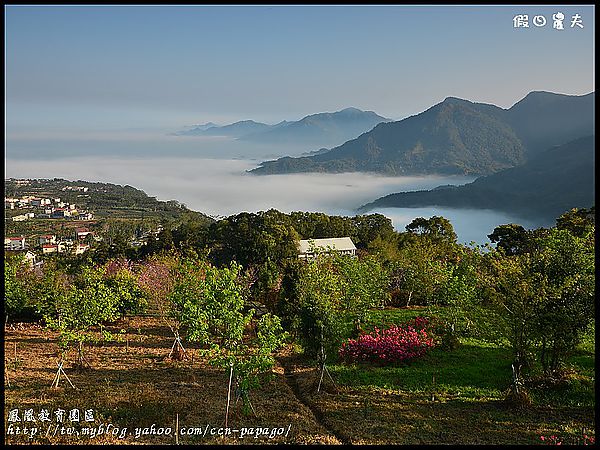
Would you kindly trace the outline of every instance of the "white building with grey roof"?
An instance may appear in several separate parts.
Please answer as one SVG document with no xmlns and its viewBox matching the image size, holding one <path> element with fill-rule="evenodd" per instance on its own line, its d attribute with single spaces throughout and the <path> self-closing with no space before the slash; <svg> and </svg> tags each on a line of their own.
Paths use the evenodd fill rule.
<svg viewBox="0 0 600 450">
<path fill-rule="evenodd" d="M 343 255 L 356 256 L 356 248 L 350 237 L 342 237 L 340 238 L 330 238 L 318 239 L 300 240 L 298 244 L 298 259 L 309 259 L 314 257 L 316 253 L 329 253 L 333 251 Z"/>
</svg>

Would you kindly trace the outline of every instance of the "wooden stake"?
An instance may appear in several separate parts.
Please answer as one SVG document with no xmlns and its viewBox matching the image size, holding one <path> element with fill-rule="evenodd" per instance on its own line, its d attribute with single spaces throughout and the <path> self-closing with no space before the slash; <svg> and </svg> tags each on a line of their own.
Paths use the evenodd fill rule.
<svg viewBox="0 0 600 450">
<path fill-rule="evenodd" d="M 317 393 L 321 392 L 320 391 L 321 385 L 323 378 L 323 377 L 325 370 L 325 365 L 323 365 L 321 371 L 320 377 L 317 389 Z"/>
<path fill-rule="evenodd" d="M 227 399 L 226 413 L 225 422 L 225 428 L 227 428 L 228 422 L 228 415 L 230 403 L 231 395 L 231 389 L 233 370 L 233 363 L 230 363 L 230 373 L 228 390 Z"/>
<path fill-rule="evenodd" d="M 178 434 L 179 436 L 178 428 L 179 430 L 179 425 L 178 414 L 176 414 L 176 433 L 175 435 L 176 445 L 179 445 Z"/>
</svg>

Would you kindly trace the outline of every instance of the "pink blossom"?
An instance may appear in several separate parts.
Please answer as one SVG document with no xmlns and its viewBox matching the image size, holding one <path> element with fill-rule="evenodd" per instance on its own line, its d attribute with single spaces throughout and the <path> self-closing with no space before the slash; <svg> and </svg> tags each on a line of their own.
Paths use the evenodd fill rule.
<svg viewBox="0 0 600 450">
<path fill-rule="evenodd" d="M 381 330 L 377 327 L 370 333 L 361 334 L 358 338 L 349 340 L 340 347 L 339 354 L 342 359 L 353 362 L 368 362 L 391 363 L 404 362 L 422 356 L 435 345 L 435 341 L 425 329 L 429 323 L 427 318 L 418 317 L 406 323 Z"/>
</svg>

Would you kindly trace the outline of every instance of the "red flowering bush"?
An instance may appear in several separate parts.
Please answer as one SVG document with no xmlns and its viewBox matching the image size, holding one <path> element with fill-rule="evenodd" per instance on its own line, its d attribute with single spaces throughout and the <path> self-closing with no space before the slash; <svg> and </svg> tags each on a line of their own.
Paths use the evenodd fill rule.
<svg viewBox="0 0 600 450">
<path fill-rule="evenodd" d="M 374 362 L 386 364 L 405 362 L 422 356 L 431 348 L 435 346 L 435 340 L 433 334 L 427 330 L 429 322 L 426 318 L 418 317 L 406 323 L 381 330 L 376 327 L 372 333 L 365 333 L 356 338 L 343 343 L 339 351 L 339 355 L 342 360 L 350 362 Z"/>
</svg>

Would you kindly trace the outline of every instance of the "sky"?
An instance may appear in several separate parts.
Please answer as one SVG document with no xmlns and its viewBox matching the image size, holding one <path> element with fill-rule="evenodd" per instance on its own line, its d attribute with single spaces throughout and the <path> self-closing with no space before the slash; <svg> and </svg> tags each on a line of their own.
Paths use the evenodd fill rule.
<svg viewBox="0 0 600 450">
<path fill-rule="evenodd" d="M 113 130 L 180 129 L 184 126 L 212 121 L 223 124 L 246 118 L 269 123 L 299 119 L 305 115 L 353 106 L 397 120 L 420 112 L 450 96 L 509 107 L 534 89 L 578 95 L 594 91 L 594 7 L 589 5 L 539 6 L 204 6 L 196 5 L 168 6 L 86 6 L 9 5 L 5 7 L 5 100 L 7 134 L 43 135 L 47 133 L 76 133 L 81 130 Z M 564 30 L 553 29 L 552 15 L 560 10 L 565 15 Z M 513 17 L 518 14 L 529 15 L 529 28 L 514 28 Z M 542 28 L 531 23 L 534 15 L 543 15 L 548 23 Z M 570 26 L 574 14 L 579 14 L 584 28 Z"/>
</svg>

